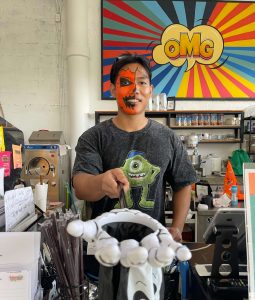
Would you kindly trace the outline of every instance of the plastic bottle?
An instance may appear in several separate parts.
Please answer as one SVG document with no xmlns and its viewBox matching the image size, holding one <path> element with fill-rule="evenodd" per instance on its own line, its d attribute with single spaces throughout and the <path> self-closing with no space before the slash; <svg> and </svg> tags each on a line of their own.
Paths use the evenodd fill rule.
<svg viewBox="0 0 255 300">
<path fill-rule="evenodd" d="M 236 185 L 232 185 L 231 190 L 232 195 L 231 198 L 231 207 L 235 208 L 238 207 L 238 203 L 237 192 L 237 187 Z"/>
</svg>

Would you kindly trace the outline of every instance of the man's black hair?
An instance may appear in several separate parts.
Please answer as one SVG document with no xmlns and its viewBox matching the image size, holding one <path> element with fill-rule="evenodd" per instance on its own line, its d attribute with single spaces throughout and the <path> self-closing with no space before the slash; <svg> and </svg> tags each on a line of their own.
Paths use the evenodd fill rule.
<svg viewBox="0 0 255 300">
<path fill-rule="evenodd" d="M 122 68 L 124 66 L 131 63 L 138 63 L 143 66 L 147 73 L 150 81 L 151 82 L 152 73 L 151 72 L 150 63 L 148 59 L 144 56 L 141 56 L 135 53 L 134 54 L 132 53 L 127 52 L 122 54 L 118 57 L 115 60 L 112 66 L 110 74 L 110 82 L 114 84 L 115 84 L 117 77 L 119 72 Z"/>
</svg>

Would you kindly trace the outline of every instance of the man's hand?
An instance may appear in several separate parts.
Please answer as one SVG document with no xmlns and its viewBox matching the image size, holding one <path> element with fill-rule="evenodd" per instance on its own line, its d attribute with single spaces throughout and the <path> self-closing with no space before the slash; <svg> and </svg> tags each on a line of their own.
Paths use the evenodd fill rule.
<svg viewBox="0 0 255 300">
<path fill-rule="evenodd" d="M 98 175 L 94 175 L 80 172 L 76 174 L 73 178 L 73 183 L 75 194 L 78 199 L 83 199 L 87 201 L 93 201 L 91 202 L 97 201 L 101 199 L 106 195 L 112 198 L 119 198 L 121 185 L 126 193 L 129 188 L 129 183 L 124 173 L 121 168 L 119 168 L 109 170 L 104 173 Z"/>
<path fill-rule="evenodd" d="M 174 191 L 173 196 L 173 221 L 169 231 L 172 235 L 174 240 L 178 242 L 182 240 L 182 233 L 183 229 L 190 206 L 191 186 L 192 185 L 189 185 L 182 188 L 177 191 Z"/>
<path fill-rule="evenodd" d="M 102 174 L 102 184 L 101 188 L 103 193 L 109 197 L 112 198 L 118 198 L 120 194 L 120 186 L 122 185 L 123 188 L 125 192 L 129 189 L 129 183 L 126 177 L 123 172 L 120 168 L 117 168 L 109 170 L 108 171 Z"/>
<path fill-rule="evenodd" d="M 173 238 L 176 242 L 181 242 L 182 240 L 182 235 L 180 230 L 178 229 L 180 228 L 175 227 L 171 227 L 170 226 L 169 231 Z"/>
</svg>

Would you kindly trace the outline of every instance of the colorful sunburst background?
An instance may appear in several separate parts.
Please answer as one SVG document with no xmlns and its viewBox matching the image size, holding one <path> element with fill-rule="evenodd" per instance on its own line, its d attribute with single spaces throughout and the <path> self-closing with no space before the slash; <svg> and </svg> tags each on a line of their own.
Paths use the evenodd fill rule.
<svg viewBox="0 0 255 300">
<path fill-rule="evenodd" d="M 255 2 L 245 2 L 197 1 L 190 0 L 184 1 L 154 0 L 142 1 L 102 0 L 102 99 L 111 99 L 109 88 L 110 84 L 109 77 L 110 68 L 115 58 L 124 52 L 135 52 L 145 56 L 150 59 L 152 68 L 152 83 L 156 94 L 165 93 L 169 96 L 187 100 L 192 99 L 201 99 L 229 100 L 240 99 L 247 100 L 255 98 Z M 213 65 L 204 65 L 196 63 L 190 71 L 185 71 L 187 67 L 187 61 L 182 67 L 175 67 L 170 64 L 160 65 L 155 63 L 152 57 L 152 49 L 160 43 L 162 33 L 170 24 L 182 24 L 190 30 L 194 27 L 200 25 L 210 25 L 217 29 L 222 35 L 224 42 L 223 52 L 219 60 Z"/>
</svg>

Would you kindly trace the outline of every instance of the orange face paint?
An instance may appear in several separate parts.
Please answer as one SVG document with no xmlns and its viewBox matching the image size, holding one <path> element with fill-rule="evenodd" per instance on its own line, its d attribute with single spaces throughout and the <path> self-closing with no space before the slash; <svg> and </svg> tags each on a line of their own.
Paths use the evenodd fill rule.
<svg viewBox="0 0 255 300">
<path fill-rule="evenodd" d="M 125 113 L 130 114 L 136 114 L 135 106 L 134 104 L 129 102 L 130 99 L 135 99 L 135 91 L 136 87 L 135 80 L 135 73 L 128 69 L 126 70 L 122 69 L 124 70 L 120 70 L 116 83 L 116 98 L 119 106 Z"/>
</svg>

